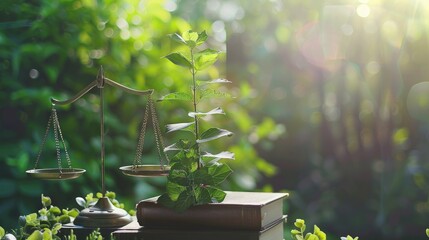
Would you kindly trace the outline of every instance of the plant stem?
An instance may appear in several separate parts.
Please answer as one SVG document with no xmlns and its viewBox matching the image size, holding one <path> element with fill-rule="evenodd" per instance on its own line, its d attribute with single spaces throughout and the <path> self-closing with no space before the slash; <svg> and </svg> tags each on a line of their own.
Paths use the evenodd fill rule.
<svg viewBox="0 0 429 240">
<path fill-rule="evenodd" d="M 194 112 L 197 113 L 197 109 L 196 90 L 197 92 L 196 80 L 195 75 L 196 77 L 196 72 L 194 62 L 195 64 L 193 52 L 193 48 L 190 48 L 191 58 L 192 63 L 192 67 L 191 72 L 192 72 L 193 90 L 193 102 Z M 199 138 L 199 129 L 198 118 L 195 114 L 194 120 L 195 124 L 194 123 L 195 129 L 196 148 L 197 150 L 197 167 L 199 170 L 201 166 L 200 157 L 200 149 L 199 144 L 197 141 Z"/>
</svg>

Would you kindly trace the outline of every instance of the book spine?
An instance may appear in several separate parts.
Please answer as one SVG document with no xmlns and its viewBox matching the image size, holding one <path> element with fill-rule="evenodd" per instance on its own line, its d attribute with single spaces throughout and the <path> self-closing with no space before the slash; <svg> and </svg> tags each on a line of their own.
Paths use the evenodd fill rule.
<svg viewBox="0 0 429 240">
<path fill-rule="evenodd" d="M 236 230 L 261 230 L 261 213 L 260 208 L 249 206 L 225 206 L 219 207 L 202 205 L 193 207 L 182 213 L 179 213 L 154 203 L 139 203 L 137 207 L 137 217 L 139 224 L 146 227 L 169 228 L 192 229 L 213 229 Z"/>
</svg>

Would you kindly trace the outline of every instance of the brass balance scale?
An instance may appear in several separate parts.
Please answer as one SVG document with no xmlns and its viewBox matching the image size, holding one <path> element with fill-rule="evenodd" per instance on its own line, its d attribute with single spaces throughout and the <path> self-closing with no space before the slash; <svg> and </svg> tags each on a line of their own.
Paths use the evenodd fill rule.
<svg viewBox="0 0 429 240">
<path fill-rule="evenodd" d="M 104 135 L 104 112 L 103 89 L 106 84 L 118 88 L 135 95 L 144 95 L 148 97 L 142 124 L 137 144 L 136 155 L 134 159 L 133 165 L 119 167 L 123 174 L 134 177 L 151 177 L 164 176 L 168 175 L 170 169 L 168 165 L 169 161 L 168 157 L 163 150 L 164 146 L 158 121 L 154 105 L 151 97 L 153 89 L 142 91 L 133 89 L 122 85 L 105 77 L 101 66 L 97 78 L 73 97 L 67 100 L 61 101 L 51 97 L 52 110 L 36 161 L 35 162 L 34 168 L 26 171 L 29 176 L 39 179 L 48 180 L 63 180 L 79 178 L 86 170 L 72 167 L 70 157 L 68 153 L 60 126 L 55 106 L 71 104 L 82 97 L 88 92 L 95 87 L 99 88 L 100 104 L 100 131 L 101 147 L 100 151 L 101 165 L 101 173 L 102 197 L 92 206 L 81 211 L 74 221 L 75 225 L 86 227 L 108 228 L 121 227 L 133 221 L 132 218 L 125 210 L 115 207 L 106 196 L 105 179 L 105 158 Z M 159 165 L 145 165 L 141 163 L 145 132 L 148 120 L 149 114 L 151 115 L 154 132 L 159 158 Z M 37 168 L 50 129 L 50 125 L 53 125 L 56 152 L 58 168 Z M 62 163 L 60 149 L 60 139 L 62 144 L 67 162 L 67 168 L 62 168 Z"/>
</svg>

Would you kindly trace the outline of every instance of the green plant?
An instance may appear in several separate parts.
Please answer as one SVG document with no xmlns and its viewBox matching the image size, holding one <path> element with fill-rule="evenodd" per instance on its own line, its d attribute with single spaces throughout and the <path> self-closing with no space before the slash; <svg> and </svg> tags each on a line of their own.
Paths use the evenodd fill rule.
<svg viewBox="0 0 429 240">
<path fill-rule="evenodd" d="M 103 238 L 100 232 L 99 233 L 99 229 L 95 229 L 97 230 L 94 230 L 91 234 L 86 237 L 86 240 L 102 240 Z"/>
<path fill-rule="evenodd" d="M 326 234 L 322 231 L 320 229 L 317 225 L 314 225 L 314 232 L 312 233 L 306 233 L 305 235 L 306 226 L 305 221 L 302 219 L 296 219 L 295 223 L 294 224 L 297 229 L 290 230 L 294 239 L 299 240 L 326 240 Z"/>
<path fill-rule="evenodd" d="M 55 206 L 53 206 L 50 197 L 44 196 L 42 193 L 41 197 L 41 201 L 43 208 L 36 213 L 32 213 L 19 218 L 20 228 L 16 230 L 13 230 L 13 234 L 8 234 L 4 235 L 4 230 L 2 227 L 0 230 L 0 240 L 2 237 L 9 239 L 14 239 L 12 238 L 21 239 L 60 239 L 57 235 L 63 224 L 69 223 L 73 217 L 77 216 L 79 212 L 77 209 L 61 209 Z"/>
<path fill-rule="evenodd" d="M 294 226 L 298 229 L 292 229 L 291 232 L 293 239 L 298 240 L 326 240 L 327 238 L 325 233 L 316 225 L 314 225 L 314 232 L 312 233 L 305 233 L 306 227 L 305 220 L 301 219 L 296 219 L 294 223 Z M 341 237 L 341 240 L 357 240 L 360 238 L 356 237 L 354 238 L 349 235 L 346 237 Z"/>
<path fill-rule="evenodd" d="M 197 50 L 198 47 L 205 43 L 208 37 L 205 31 L 199 33 L 192 31 L 186 31 L 182 35 L 176 34 L 170 35 L 171 39 L 187 47 L 187 52 L 175 52 L 168 54 L 165 58 L 176 65 L 189 69 L 192 76 L 190 87 L 190 92 L 176 92 L 165 95 L 159 100 L 164 101 L 174 101 L 176 100 L 190 102 L 192 105 L 192 111 L 187 114 L 193 121 L 171 124 L 167 125 L 167 133 L 182 130 L 191 132 L 193 136 L 189 139 L 182 139 L 175 143 L 165 148 L 165 151 L 174 151 L 176 153 L 170 162 L 171 168 L 169 175 L 165 194 L 161 195 L 158 201 L 165 206 L 181 211 L 187 210 L 190 206 L 215 202 L 222 202 L 227 193 L 216 187 L 222 182 L 231 174 L 232 170 L 227 164 L 219 162 L 220 159 L 233 159 L 235 154 L 226 151 L 216 154 L 202 151 L 202 145 L 210 141 L 223 137 L 233 135 L 230 131 L 216 127 L 212 127 L 202 132 L 201 122 L 216 115 L 224 115 L 225 113 L 219 106 L 207 112 L 200 112 L 198 106 L 204 100 L 216 97 L 226 97 L 228 95 L 212 88 L 216 84 L 228 83 L 229 81 L 222 79 L 203 81 L 200 77 L 197 81 L 197 73 L 215 63 L 219 56 L 220 52 L 212 49 L 207 48 L 202 50 Z"/>
</svg>

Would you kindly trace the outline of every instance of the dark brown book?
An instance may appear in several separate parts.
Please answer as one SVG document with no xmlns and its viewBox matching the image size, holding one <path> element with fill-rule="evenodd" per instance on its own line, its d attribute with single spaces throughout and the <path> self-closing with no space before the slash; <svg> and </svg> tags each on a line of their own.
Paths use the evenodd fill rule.
<svg viewBox="0 0 429 240">
<path fill-rule="evenodd" d="M 202 205 L 194 206 L 183 212 L 177 212 L 167 208 L 159 204 L 156 197 L 141 201 L 137 205 L 137 218 L 140 225 L 147 227 L 175 228 L 186 229 L 212 229 L 235 230 L 252 230 L 261 231 L 273 222 L 283 217 L 283 201 L 289 195 L 286 193 L 246 192 L 231 192 L 227 192 L 226 197 L 222 203 L 213 203 Z"/>
<path fill-rule="evenodd" d="M 284 234 L 284 228 L 283 223 L 285 222 L 286 215 L 266 226 L 265 230 L 259 231 L 231 230 L 195 230 L 177 229 L 151 228 L 140 226 L 136 221 L 124 227 L 124 229 L 120 229 L 112 233 L 114 239 L 119 240 L 173 240 L 171 239 L 178 240 L 283 240 Z"/>
</svg>

